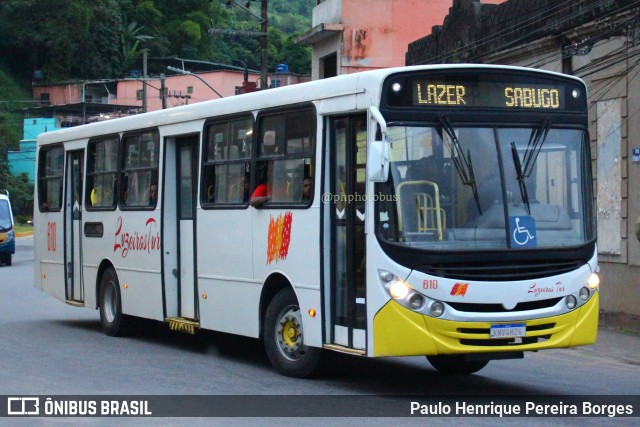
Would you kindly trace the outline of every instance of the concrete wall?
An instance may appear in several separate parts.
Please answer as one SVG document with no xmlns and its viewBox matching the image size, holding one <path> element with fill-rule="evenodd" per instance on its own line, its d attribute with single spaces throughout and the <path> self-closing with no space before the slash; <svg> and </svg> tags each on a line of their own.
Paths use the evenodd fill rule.
<svg viewBox="0 0 640 427">
<path fill-rule="evenodd" d="M 324 38 L 312 43 L 312 79 L 319 79 L 322 75 L 322 59 L 335 52 L 338 62 L 338 74 L 345 74 L 373 69 L 401 66 L 405 65 L 406 45 L 422 36 L 434 26 L 442 23 L 452 4 L 452 0 L 369 0 L 365 2 L 358 0 L 327 0 L 315 7 L 313 13 L 313 28 L 323 24 L 342 25 L 342 32 L 326 34 Z M 499 3 L 505 0 L 489 0 L 490 3 Z"/>
</svg>

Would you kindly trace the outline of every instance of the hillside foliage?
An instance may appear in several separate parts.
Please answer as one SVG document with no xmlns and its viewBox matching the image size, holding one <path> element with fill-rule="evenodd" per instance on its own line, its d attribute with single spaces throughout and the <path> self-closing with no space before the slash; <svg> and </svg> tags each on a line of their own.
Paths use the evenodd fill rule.
<svg viewBox="0 0 640 427">
<path fill-rule="evenodd" d="M 251 14 L 244 10 L 245 0 L 235 0 L 237 5 L 229 7 L 223 0 L 4 0 L 0 4 L 0 29 L 3 35 L 0 41 L 0 51 L 7 67 L 22 81 L 30 83 L 36 69 L 38 77 L 47 83 L 73 79 L 99 79 L 124 77 L 134 69 L 141 70 L 141 58 L 144 51 L 148 52 L 150 72 L 165 72 L 167 63 L 161 59 L 173 57 L 235 65 L 245 62 L 249 68 L 260 69 L 260 39 L 247 35 L 210 34 L 210 28 L 246 31 L 260 31 L 260 1 L 249 1 Z M 268 0 L 269 34 L 269 70 L 274 70 L 278 63 L 286 63 L 294 73 L 308 73 L 310 68 L 310 52 L 308 48 L 294 44 L 291 38 L 310 28 L 314 0 Z"/>
<path fill-rule="evenodd" d="M 215 68 L 206 62 L 260 69 L 260 39 L 246 34 L 227 35 L 210 33 L 210 28 L 245 31 L 260 31 L 261 1 L 250 0 L 249 12 L 243 8 L 247 0 L 233 0 L 237 5 L 227 6 L 224 0 L 1 0 L 0 5 L 0 87 L 0 193 L 9 190 L 16 213 L 30 215 L 33 187 L 26 176 L 13 177 L 9 172 L 6 151 L 18 149 L 18 143 L 22 136 L 23 116 L 15 111 L 28 106 L 31 99 L 29 89 L 33 81 L 52 83 L 71 80 L 110 79 L 125 77 L 142 70 L 142 55 L 147 52 L 149 75 L 166 73 L 172 57 L 204 62 L 187 62 L 190 71 L 203 71 Z M 273 72 L 278 64 L 287 63 L 291 72 L 303 74 L 310 72 L 310 49 L 293 43 L 293 38 L 311 27 L 311 14 L 316 0 L 268 0 L 268 69 Z"/>
</svg>

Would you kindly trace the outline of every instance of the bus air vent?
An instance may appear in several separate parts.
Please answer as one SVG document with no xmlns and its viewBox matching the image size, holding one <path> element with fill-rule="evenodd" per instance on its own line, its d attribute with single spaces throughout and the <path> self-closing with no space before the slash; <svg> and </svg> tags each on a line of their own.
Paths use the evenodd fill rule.
<svg viewBox="0 0 640 427">
<path fill-rule="evenodd" d="M 538 261 L 521 261 L 517 262 L 509 261 L 501 262 L 493 260 L 490 262 L 473 262 L 461 264 L 437 264 L 425 265 L 416 267 L 416 270 L 433 276 L 461 280 L 488 281 L 511 281 L 530 280 L 553 276 L 573 271 L 580 267 L 585 261 L 556 261 L 552 260 Z"/>
</svg>

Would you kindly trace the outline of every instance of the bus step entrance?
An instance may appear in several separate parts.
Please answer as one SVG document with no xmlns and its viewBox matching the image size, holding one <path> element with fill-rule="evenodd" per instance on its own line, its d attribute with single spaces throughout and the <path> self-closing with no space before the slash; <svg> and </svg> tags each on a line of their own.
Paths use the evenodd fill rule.
<svg viewBox="0 0 640 427">
<path fill-rule="evenodd" d="M 196 328 L 199 328 L 199 322 L 190 319 L 179 317 L 174 317 L 172 318 L 167 318 L 164 320 L 168 323 L 171 330 L 188 333 L 195 336 Z"/>
</svg>

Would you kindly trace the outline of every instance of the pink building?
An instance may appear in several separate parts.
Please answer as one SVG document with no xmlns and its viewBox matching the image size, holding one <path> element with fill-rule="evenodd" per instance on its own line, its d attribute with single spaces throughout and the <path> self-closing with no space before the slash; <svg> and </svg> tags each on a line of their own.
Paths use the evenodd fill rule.
<svg viewBox="0 0 640 427">
<path fill-rule="evenodd" d="M 34 99 L 56 113 L 66 125 L 72 125 L 99 120 L 107 115 L 107 111 L 111 112 L 108 116 L 126 115 L 134 111 L 141 112 L 143 108 L 143 83 L 141 79 L 124 79 L 116 80 L 74 81 L 57 84 L 34 84 L 32 88 Z M 248 73 L 248 82 L 244 83 L 244 75 L 242 71 L 221 70 L 187 75 L 169 75 L 164 78 L 164 108 L 168 108 L 231 96 L 255 90 L 260 78 L 259 73 Z M 146 111 L 158 110 L 163 108 L 162 88 L 163 82 L 160 77 L 147 79 Z M 276 87 L 294 84 L 309 80 L 309 76 L 303 76 L 286 72 L 269 74 L 269 87 Z M 105 111 L 102 117 L 96 111 Z M 112 106 L 115 108 L 95 108 L 100 106 L 105 107 Z M 80 116 L 78 111 L 88 112 Z"/>
<path fill-rule="evenodd" d="M 298 38 L 298 43 L 312 45 L 312 80 L 372 69 L 401 66 L 405 65 L 405 55 L 408 44 L 430 33 L 433 26 L 441 25 L 453 4 L 453 0 L 319 0 L 313 11 L 312 28 Z M 482 3 L 500 3 L 506 0 L 486 0 Z"/>
</svg>

